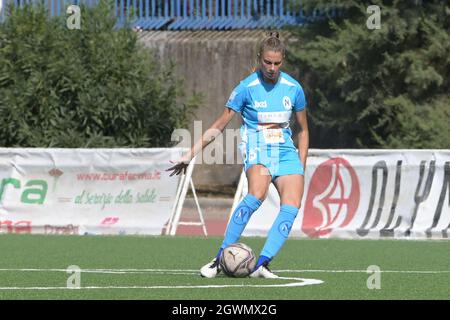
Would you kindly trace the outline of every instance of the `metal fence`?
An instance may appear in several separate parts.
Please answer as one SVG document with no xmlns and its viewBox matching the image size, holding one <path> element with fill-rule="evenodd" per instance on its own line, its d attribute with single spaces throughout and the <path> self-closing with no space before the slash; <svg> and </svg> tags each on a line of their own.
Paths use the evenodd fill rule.
<svg viewBox="0 0 450 320">
<path fill-rule="evenodd" d="M 217 30 L 278 28 L 288 25 L 301 25 L 308 21 L 312 21 L 322 16 L 326 12 L 315 10 L 307 17 L 302 9 L 301 0 L 110 0 L 115 14 L 118 20 L 118 25 L 123 26 L 128 21 L 131 26 L 151 30 L 195 30 L 202 29 Z M 78 5 L 82 4 L 92 5 L 104 0 L 0 0 L 0 21 L 4 20 L 6 15 L 6 6 L 11 3 L 18 7 L 31 3 L 41 3 L 48 7 L 50 16 L 56 16 L 65 15 L 68 6 L 73 4 Z"/>
<path fill-rule="evenodd" d="M 92 6 L 98 4 L 101 0 L 0 0 L 0 22 L 3 22 L 6 18 L 8 14 L 8 7 L 12 5 L 14 7 L 22 8 L 28 5 L 35 5 L 42 4 L 47 8 L 48 12 L 51 17 L 57 16 L 66 15 L 66 11 L 69 5 L 79 5 L 83 4 L 87 6 Z"/>
</svg>

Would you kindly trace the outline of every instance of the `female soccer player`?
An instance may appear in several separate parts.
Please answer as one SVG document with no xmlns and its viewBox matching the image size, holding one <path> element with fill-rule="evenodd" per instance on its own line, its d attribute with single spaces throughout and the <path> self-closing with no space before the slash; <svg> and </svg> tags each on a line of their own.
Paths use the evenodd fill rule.
<svg viewBox="0 0 450 320">
<path fill-rule="evenodd" d="M 259 66 L 256 71 L 240 82 L 231 94 L 223 112 L 212 125 L 185 155 L 173 166 L 166 170 L 178 175 L 184 171 L 192 158 L 220 134 L 236 113 L 241 113 L 243 120 L 241 131 L 242 142 L 240 146 L 248 183 L 248 193 L 235 209 L 228 225 L 223 242 L 216 256 L 212 261 L 201 268 L 200 272 L 203 277 L 214 278 L 220 271 L 219 258 L 223 249 L 229 245 L 238 241 L 251 216 L 260 206 L 267 195 L 270 183 L 274 184 L 280 196 L 280 211 L 270 230 L 251 277 L 275 278 L 279 277 L 268 268 L 268 264 L 279 251 L 287 238 L 300 207 L 304 189 L 304 168 L 306 164 L 309 145 L 309 136 L 307 120 L 305 95 L 300 84 L 286 73 L 280 71 L 285 55 L 285 47 L 277 32 L 272 32 L 261 43 L 257 57 Z M 294 145 L 292 138 L 292 132 L 289 126 L 292 112 L 300 127 L 298 151 Z"/>
</svg>

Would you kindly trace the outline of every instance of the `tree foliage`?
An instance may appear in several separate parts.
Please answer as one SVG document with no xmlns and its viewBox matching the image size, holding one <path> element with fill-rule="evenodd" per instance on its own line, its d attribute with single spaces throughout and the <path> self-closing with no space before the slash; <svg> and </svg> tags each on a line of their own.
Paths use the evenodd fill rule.
<svg viewBox="0 0 450 320">
<path fill-rule="evenodd" d="M 158 147 L 168 146 L 173 129 L 185 126 L 188 112 L 197 104 L 192 99 L 182 105 L 184 98 L 181 85 L 174 75 L 174 66 L 162 66 L 156 62 L 150 51 L 140 46 L 135 32 L 129 28 L 115 28 L 116 21 L 110 8 L 104 3 L 92 8 L 81 6 L 81 30 L 69 30 L 66 25 L 67 16 L 49 18 L 46 9 L 41 6 L 26 6 L 22 8 L 10 8 L 9 17 L 0 26 L 0 146 L 7 147 Z"/>
<path fill-rule="evenodd" d="M 450 9 L 445 1 L 349 1 L 336 1 L 332 4 L 338 8 L 337 15 L 324 15 L 322 20 L 305 26 L 292 29 L 295 41 L 291 44 L 288 59 L 290 66 L 296 70 L 307 92 L 312 131 L 311 138 L 313 147 L 344 148 L 366 147 L 371 148 L 450 148 Z M 378 5 L 381 10 L 381 28 L 370 30 L 365 23 L 372 13 L 367 11 L 368 5 Z M 329 1 L 302 1 L 305 10 L 320 9 L 329 13 Z"/>
</svg>

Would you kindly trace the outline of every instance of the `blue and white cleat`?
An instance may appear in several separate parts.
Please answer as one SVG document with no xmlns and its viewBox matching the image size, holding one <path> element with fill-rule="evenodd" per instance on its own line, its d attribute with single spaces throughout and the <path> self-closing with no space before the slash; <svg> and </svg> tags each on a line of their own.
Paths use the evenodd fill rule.
<svg viewBox="0 0 450 320">
<path fill-rule="evenodd" d="M 273 273 L 268 267 L 268 263 L 265 263 L 259 267 L 249 275 L 249 277 L 254 278 L 269 278 L 273 279 L 275 278 L 279 278 L 279 276 Z"/>
<path fill-rule="evenodd" d="M 220 267 L 218 259 L 214 258 L 211 262 L 205 265 L 200 269 L 200 273 L 202 277 L 209 278 L 215 278 L 220 271 Z"/>
</svg>

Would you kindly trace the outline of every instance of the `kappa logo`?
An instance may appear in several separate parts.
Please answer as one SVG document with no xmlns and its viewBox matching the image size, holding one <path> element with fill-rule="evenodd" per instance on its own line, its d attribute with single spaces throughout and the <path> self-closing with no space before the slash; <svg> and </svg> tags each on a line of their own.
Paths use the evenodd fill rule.
<svg viewBox="0 0 450 320">
<path fill-rule="evenodd" d="M 254 104 L 255 108 L 267 108 L 267 102 L 265 101 L 255 101 Z"/>
<path fill-rule="evenodd" d="M 284 96 L 283 99 L 283 105 L 286 110 L 291 110 L 292 106 L 292 104 L 290 98 L 288 96 Z"/>
<path fill-rule="evenodd" d="M 329 234 L 333 229 L 344 227 L 350 223 L 354 216 L 359 205 L 360 189 L 359 182 L 355 171 L 348 161 L 342 158 L 333 158 L 321 164 L 314 172 L 311 179 L 305 205 L 304 216 L 302 224 L 302 231 L 312 237 L 320 237 Z"/>
</svg>

